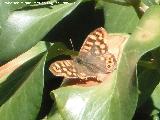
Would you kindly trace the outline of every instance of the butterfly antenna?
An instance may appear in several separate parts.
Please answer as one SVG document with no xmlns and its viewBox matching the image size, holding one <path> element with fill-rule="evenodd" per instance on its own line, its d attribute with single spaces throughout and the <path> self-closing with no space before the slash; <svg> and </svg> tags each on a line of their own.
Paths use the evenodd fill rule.
<svg viewBox="0 0 160 120">
<path fill-rule="evenodd" d="M 75 51 L 74 48 L 73 41 L 72 43 L 71 37 L 69 40 L 71 44 L 72 50 Z"/>
</svg>

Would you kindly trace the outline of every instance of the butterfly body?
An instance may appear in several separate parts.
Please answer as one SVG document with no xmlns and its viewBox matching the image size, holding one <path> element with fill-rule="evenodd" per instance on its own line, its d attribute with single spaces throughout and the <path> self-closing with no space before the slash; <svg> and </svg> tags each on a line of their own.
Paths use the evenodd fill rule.
<svg viewBox="0 0 160 120">
<path fill-rule="evenodd" d="M 57 76 L 63 76 L 66 78 L 75 78 L 86 79 L 92 77 L 97 78 L 99 81 L 98 74 L 107 74 L 113 71 L 116 67 L 116 59 L 114 55 L 112 53 L 108 52 L 107 39 L 107 33 L 104 28 L 97 28 L 97 29 L 88 35 L 81 48 L 78 56 L 73 57 L 72 60 L 67 60 L 57 61 L 51 64 L 50 68 L 49 68 L 52 73 Z"/>
</svg>

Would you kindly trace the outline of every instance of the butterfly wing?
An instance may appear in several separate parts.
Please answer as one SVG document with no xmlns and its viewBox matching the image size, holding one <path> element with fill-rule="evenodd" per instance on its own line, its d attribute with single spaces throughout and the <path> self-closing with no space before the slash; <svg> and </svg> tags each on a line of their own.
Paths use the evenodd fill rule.
<svg viewBox="0 0 160 120">
<path fill-rule="evenodd" d="M 98 28 L 89 34 L 86 38 L 80 50 L 79 55 L 83 55 L 85 54 L 87 55 L 88 53 L 92 54 L 96 56 L 101 55 L 106 53 L 107 50 L 108 52 L 107 39 L 107 33 L 105 29 L 101 27 L 99 28 Z"/>
<path fill-rule="evenodd" d="M 88 69 L 90 72 L 95 73 L 104 73 L 106 74 L 113 71 L 116 67 L 116 60 L 115 56 L 111 53 L 108 52 L 108 46 L 107 44 L 108 40 L 108 36 L 106 30 L 104 28 L 100 27 L 101 28 L 98 28 L 89 34 L 85 40 L 80 50 L 79 55 L 79 56 L 83 61 L 85 65 Z"/>
<path fill-rule="evenodd" d="M 56 76 L 62 76 L 66 78 L 78 78 L 77 74 L 77 70 L 75 68 L 73 64 L 73 60 L 64 60 L 60 61 L 57 61 L 51 64 L 49 68 L 50 71 Z"/>
</svg>

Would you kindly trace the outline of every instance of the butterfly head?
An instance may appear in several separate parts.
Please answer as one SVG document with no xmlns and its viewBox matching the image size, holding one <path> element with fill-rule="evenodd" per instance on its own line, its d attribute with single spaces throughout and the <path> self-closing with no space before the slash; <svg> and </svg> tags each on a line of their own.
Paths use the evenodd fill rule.
<svg viewBox="0 0 160 120">
<path fill-rule="evenodd" d="M 74 63 L 75 62 L 79 64 L 83 64 L 83 60 L 79 57 L 75 57 L 74 59 Z"/>
</svg>

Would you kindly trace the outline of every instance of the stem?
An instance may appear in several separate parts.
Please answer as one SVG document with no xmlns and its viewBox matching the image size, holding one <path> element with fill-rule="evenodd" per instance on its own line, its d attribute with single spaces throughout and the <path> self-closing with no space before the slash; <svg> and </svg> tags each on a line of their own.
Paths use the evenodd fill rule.
<svg viewBox="0 0 160 120">
<path fill-rule="evenodd" d="M 142 2 L 141 1 L 139 8 L 139 10 L 143 13 L 141 14 L 145 13 L 145 12 L 149 7 Z"/>
</svg>

